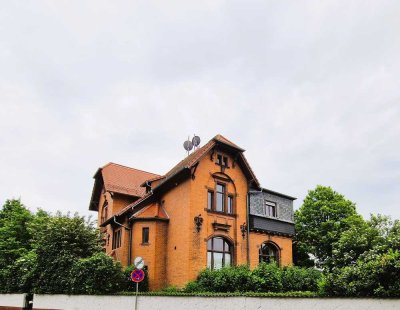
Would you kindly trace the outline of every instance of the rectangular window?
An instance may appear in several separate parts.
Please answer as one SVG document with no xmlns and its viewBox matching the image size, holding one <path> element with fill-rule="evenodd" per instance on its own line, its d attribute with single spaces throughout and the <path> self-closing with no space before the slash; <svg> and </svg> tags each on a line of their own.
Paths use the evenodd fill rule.
<svg viewBox="0 0 400 310">
<path fill-rule="evenodd" d="M 102 224 L 105 220 L 109 219 L 108 218 L 108 205 L 109 204 L 105 203 L 102 210 L 101 221 Z"/>
<path fill-rule="evenodd" d="M 217 156 L 217 165 L 222 165 L 222 156 L 223 155 L 219 154 Z"/>
<path fill-rule="evenodd" d="M 216 164 L 220 166 L 227 167 L 228 167 L 228 157 L 224 156 L 220 154 L 219 155 L 218 153 L 217 158 Z"/>
<path fill-rule="evenodd" d="M 149 228 L 147 227 L 143 227 L 142 230 L 142 244 L 148 244 L 149 242 Z"/>
<path fill-rule="evenodd" d="M 272 217 L 276 217 L 276 203 L 268 201 L 266 201 L 265 204 L 265 215 Z"/>
<path fill-rule="evenodd" d="M 216 189 L 217 189 L 216 206 L 216 211 L 220 212 L 224 212 L 225 206 L 225 185 L 219 184 L 217 184 Z"/>
<path fill-rule="evenodd" d="M 207 201 L 208 199 L 207 204 L 207 209 L 209 210 L 213 210 L 214 200 L 214 192 L 210 190 L 208 192 Z"/>
<path fill-rule="evenodd" d="M 121 245 L 121 229 L 117 230 L 116 229 L 113 233 L 112 248 L 113 249 L 119 248 Z"/>
<path fill-rule="evenodd" d="M 227 213 L 232 214 L 233 214 L 233 198 L 232 196 L 228 196 L 228 202 L 227 209 Z"/>
</svg>

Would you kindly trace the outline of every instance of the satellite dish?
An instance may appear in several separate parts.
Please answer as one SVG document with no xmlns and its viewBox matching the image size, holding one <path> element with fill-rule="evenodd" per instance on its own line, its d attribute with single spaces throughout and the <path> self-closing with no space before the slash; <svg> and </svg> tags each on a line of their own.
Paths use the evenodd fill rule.
<svg viewBox="0 0 400 310">
<path fill-rule="evenodd" d="M 188 141 L 185 141 L 183 145 L 185 150 L 188 152 L 193 149 L 193 144 L 190 140 L 186 140 Z"/>
<path fill-rule="evenodd" d="M 195 135 L 192 139 L 192 143 L 194 147 L 198 147 L 199 146 L 201 141 L 200 138 L 200 137 Z"/>
</svg>

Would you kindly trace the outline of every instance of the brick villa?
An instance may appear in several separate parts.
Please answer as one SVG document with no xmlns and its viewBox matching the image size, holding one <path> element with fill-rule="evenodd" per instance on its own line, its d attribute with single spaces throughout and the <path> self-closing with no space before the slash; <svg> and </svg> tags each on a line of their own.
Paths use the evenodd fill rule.
<svg viewBox="0 0 400 310">
<path fill-rule="evenodd" d="M 223 266 L 249 264 L 252 269 L 261 261 L 276 261 L 282 266 L 292 264 L 292 238 L 294 234 L 293 211 L 293 197 L 262 188 L 244 155 L 244 150 L 221 135 L 217 135 L 207 143 L 190 154 L 163 176 L 112 163 L 99 168 L 94 176 L 95 180 L 89 209 L 98 212 L 98 223 L 105 236 L 104 243 L 105 252 L 126 266 L 133 262 L 134 257 L 139 256 L 144 258 L 148 270 L 150 290 L 155 290 L 170 285 L 181 286 L 196 278 L 199 271 L 207 267 L 215 269 Z"/>
</svg>

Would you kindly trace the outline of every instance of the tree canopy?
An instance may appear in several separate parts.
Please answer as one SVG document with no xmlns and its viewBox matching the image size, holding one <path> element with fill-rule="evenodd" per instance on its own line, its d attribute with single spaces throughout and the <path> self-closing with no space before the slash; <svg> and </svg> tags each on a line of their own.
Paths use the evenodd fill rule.
<svg viewBox="0 0 400 310">
<path fill-rule="evenodd" d="M 348 200 L 342 195 L 336 192 L 329 187 L 317 186 L 315 190 L 310 190 L 303 204 L 295 214 L 296 235 L 294 245 L 294 251 L 296 255 L 296 264 L 305 266 L 315 264 L 324 270 L 325 279 L 320 286 L 324 294 L 332 296 L 400 296 L 400 220 L 392 221 L 389 216 L 377 215 L 372 215 L 368 221 L 356 212 L 355 204 Z"/>
<path fill-rule="evenodd" d="M 333 251 L 333 243 L 337 242 L 340 238 L 341 234 L 349 228 L 353 222 L 361 220 L 361 217 L 356 212 L 355 204 L 331 188 L 318 185 L 314 190 L 310 190 L 304 200 L 303 204 L 295 213 L 295 228 L 296 232 L 295 241 L 296 246 L 295 250 L 298 265 L 309 265 L 312 263 L 309 258 L 309 253 L 313 256 L 317 265 L 322 267 L 330 265 Z"/>
<path fill-rule="evenodd" d="M 39 209 L 35 214 L 31 212 L 18 200 L 7 200 L 0 212 L 0 292 L 12 293 L 21 292 L 52 293 L 108 293 L 117 291 L 125 285 L 126 280 L 120 264 L 103 253 L 100 246 L 101 236 L 99 230 L 94 227 L 93 223 L 76 214 L 72 216 L 59 213 L 51 215 Z"/>
<path fill-rule="evenodd" d="M 12 200 L 7 200 L 0 212 L 0 270 L 11 264 L 30 250 L 31 246 L 30 242 L 31 238 L 31 234 L 27 227 L 32 220 L 34 218 L 27 208 L 23 205 L 19 199 Z"/>
</svg>

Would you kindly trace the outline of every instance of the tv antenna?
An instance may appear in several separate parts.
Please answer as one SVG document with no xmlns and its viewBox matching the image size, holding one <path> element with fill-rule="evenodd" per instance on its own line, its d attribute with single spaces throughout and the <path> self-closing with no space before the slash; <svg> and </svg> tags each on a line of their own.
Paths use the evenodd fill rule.
<svg viewBox="0 0 400 310">
<path fill-rule="evenodd" d="M 191 141 L 189 135 L 188 138 L 183 144 L 184 149 L 187 151 L 187 155 L 189 155 L 191 150 L 194 149 L 194 150 L 198 148 L 200 144 L 201 140 L 199 136 L 194 135 Z"/>
</svg>

